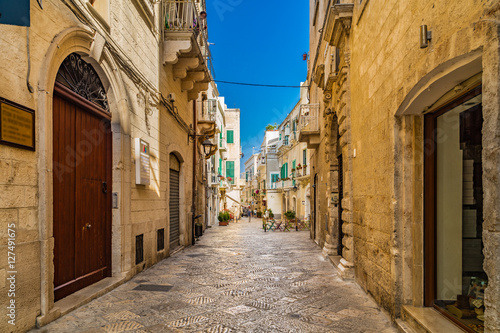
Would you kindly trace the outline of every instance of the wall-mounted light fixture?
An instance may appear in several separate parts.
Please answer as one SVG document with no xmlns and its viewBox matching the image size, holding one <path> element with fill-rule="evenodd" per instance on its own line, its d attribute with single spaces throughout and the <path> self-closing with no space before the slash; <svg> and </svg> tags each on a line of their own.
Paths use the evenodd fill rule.
<svg viewBox="0 0 500 333">
<path fill-rule="evenodd" d="M 429 44 L 429 40 L 430 42 L 432 38 L 432 35 L 431 31 L 428 31 L 427 25 L 421 25 L 420 30 L 420 48 L 427 48 Z"/>
</svg>

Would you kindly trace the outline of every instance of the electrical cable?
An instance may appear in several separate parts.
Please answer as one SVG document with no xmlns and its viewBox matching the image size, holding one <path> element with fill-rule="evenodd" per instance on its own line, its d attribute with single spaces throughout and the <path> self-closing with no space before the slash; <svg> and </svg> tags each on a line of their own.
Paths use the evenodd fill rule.
<svg viewBox="0 0 500 333">
<path fill-rule="evenodd" d="M 262 87 L 281 88 L 307 88 L 310 86 L 299 86 L 279 85 L 262 84 L 248 83 L 236 82 L 217 80 L 212 80 L 215 82 L 219 83 L 223 83 L 237 85 L 251 86 Z"/>
<path fill-rule="evenodd" d="M 29 27 L 27 27 L 27 57 L 28 65 L 26 81 L 27 87 L 30 93 L 34 93 L 34 89 L 31 85 L 29 81 L 30 80 L 31 64 L 30 55 L 29 36 Z"/>
</svg>

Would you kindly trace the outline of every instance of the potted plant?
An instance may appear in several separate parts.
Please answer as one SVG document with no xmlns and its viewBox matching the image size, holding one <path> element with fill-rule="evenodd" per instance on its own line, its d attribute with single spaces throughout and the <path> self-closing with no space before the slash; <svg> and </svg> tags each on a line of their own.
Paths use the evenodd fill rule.
<svg viewBox="0 0 500 333">
<path fill-rule="evenodd" d="M 290 210 L 290 211 L 285 212 L 285 214 L 284 214 L 287 220 L 292 220 L 296 217 L 296 213 L 295 212 Z"/>
<path fill-rule="evenodd" d="M 229 217 L 229 213 L 222 211 L 220 213 L 219 211 L 218 218 L 219 222 L 219 226 L 226 226 L 228 225 Z"/>
<path fill-rule="evenodd" d="M 300 163 L 299 163 L 296 168 L 298 170 L 302 169 L 302 167 Z"/>
</svg>

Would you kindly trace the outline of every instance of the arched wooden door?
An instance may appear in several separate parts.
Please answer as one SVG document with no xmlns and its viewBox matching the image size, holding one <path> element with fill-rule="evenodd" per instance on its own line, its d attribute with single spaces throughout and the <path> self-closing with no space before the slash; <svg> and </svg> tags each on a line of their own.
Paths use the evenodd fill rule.
<svg viewBox="0 0 500 333">
<path fill-rule="evenodd" d="M 62 63 L 54 89 L 53 106 L 53 200 L 54 270 L 54 296 L 56 301 L 74 292 L 111 275 L 111 165 L 112 140 L 110 126 L 110 116 L 101 82 L 92 66 L 83 61 L 78 54 L 72 54 Z"/>
</svg>

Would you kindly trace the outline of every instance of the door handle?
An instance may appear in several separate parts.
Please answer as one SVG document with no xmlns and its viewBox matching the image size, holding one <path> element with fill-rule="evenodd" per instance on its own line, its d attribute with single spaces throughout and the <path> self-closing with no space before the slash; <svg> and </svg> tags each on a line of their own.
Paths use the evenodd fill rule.
<svg viewBox="0 0 500 333">
<path fill-rule="evenodd" d="M 82 229 L 82 231 L 88 230 L 92 227 L 90 223 L 87 223 Z"/>
<path fill-rule="evenodd" d="M 107 182 L 103 181 L 105 182 L 102 182 L 102 192 L 106 194 L 107 192 Z"/>
</svg>

